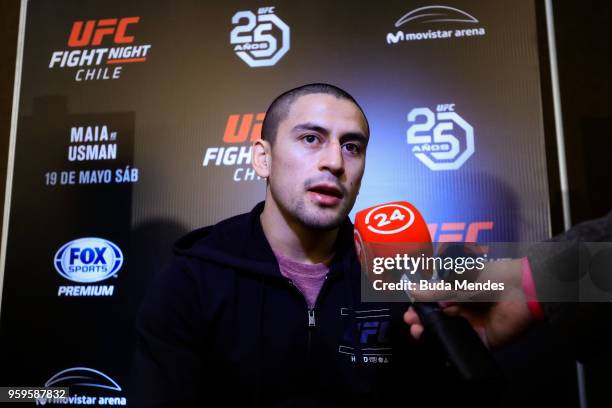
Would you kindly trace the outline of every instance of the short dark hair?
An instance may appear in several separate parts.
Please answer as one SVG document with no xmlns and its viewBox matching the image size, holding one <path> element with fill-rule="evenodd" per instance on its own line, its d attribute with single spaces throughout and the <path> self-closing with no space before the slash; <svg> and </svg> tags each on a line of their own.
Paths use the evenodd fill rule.
<svg viewBox="0 0 612 408">
<path fill-rule="evenodd" d="M 345 99 L 353 103 L 359 109 L 363 116 L 367 129 L 367 136 L 369 136 L 369 124 L 362 108 L 357 102 L 349 93 L 338 87 L 330 84 L 322 83 L 312 83 L 297 87 L 285 92 L 276 98 L 270 105 L 266 112 L 262 127 L 261 138 L 273 145 L 277 135 L 279 123 L 286 118 L 292 105 L 299 97 L 310 94 L 328 94 L 336 97 L 340 99 Z"/>
</svg>

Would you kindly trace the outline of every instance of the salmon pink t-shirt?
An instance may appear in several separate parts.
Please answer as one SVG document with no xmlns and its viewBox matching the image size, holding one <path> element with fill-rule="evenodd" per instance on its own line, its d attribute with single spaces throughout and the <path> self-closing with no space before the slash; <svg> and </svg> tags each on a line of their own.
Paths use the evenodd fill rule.
<svg viewBox="0 0 612 408">
<path fill-rule="evenodd" d="M 304 296 L 309 308 L 313 308 L 324 281 L 329 270 L 329 266 L 324 263 L 312 264 L 306 264 L 294 261 L 282 255 L 274 253 L 278 261 L 281 274 L 290 280 L 301 292 Z"/>
</svg>

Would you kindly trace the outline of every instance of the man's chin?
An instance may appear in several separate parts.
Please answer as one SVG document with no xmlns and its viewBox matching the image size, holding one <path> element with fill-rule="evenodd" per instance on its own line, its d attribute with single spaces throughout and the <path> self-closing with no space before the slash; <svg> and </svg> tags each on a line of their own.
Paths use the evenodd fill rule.
<svg viewBox="0 0 612 408">
<path fill-rule="evenodd" d="M 305 223 L 304 226 L 309 229 L 313 231 L 327 232 L 332 231 L 338 228 L 341 224 L 341 222 L 327 223 L 323 223 L 317 222 L 319 223 Z"/>
<path fill-rule="evenodd" d="M 302 217 L 301 220 L 304 226 L 310 229 L 324 231 L 329 231 L 338 228 L 342 223 L 346 217 L 343 210 L 335 207 L 333 208 L 326 207 L 328 208 L 319 208 Z"/>
</svg>

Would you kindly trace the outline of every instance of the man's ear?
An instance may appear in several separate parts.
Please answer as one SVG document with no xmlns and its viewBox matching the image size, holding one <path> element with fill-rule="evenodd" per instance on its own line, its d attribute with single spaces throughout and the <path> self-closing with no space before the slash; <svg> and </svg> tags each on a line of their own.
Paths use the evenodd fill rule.
<svg viewBox="0 0 612 408">
<path fill-rule="evenodd" d="M 253 142 L 252 149 L 252 166 L 259 177 L 265 178 L 269 177 L 270 173 L 271 165 L 271 146 L 269 142 L 265 140 L 260 139 Z"/>
</svg>

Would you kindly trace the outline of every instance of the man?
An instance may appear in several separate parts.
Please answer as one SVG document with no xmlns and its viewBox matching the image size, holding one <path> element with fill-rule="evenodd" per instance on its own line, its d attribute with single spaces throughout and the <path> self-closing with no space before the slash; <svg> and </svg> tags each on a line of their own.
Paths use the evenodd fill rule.
<svg viewBox="0 0 612 408">
<path fill-rule="evenodd" d="M 414 341 L 402 319 L 406 304 L 362 304 L 360 300 L 360 268 L 353 246 L 353 227 L 347 216 L 355 203 L 364 171 L 369 132 L 368 120 L 356 101 L 345 91 L 328 84 L 310 84 L 288 91 L 277 98 L 268 109 L 262 128 L 262 139 L 253 143 L 252 164 L 258 175 L 266 179 L 266 197 L 252 211 L 193 232 L 178 241 L 172 263 L 153 284 L 141 308 L 137 324 L 139 340 L 135 365 L 133 402 L 138 406 L 231 406 L 235 403 L 248 406 L 358 406 L 384 403 L 401 395 L 407 385 L 412 385 L 425 396 L 433 374 L 443 382 L 452 375 L 444 371 L 442 358 Z M 447 396 L 456 402 L 452 393 L 426 396 L 430 403 L 435 396 Z M 447 379 L 445 390 L 453 385 Z"/>
</svg>

